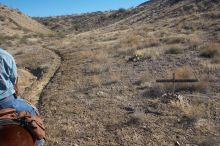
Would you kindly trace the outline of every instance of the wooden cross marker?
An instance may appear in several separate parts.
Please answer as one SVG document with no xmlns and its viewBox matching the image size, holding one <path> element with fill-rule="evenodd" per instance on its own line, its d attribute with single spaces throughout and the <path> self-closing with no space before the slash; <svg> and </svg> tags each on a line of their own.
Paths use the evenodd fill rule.
<svg viewBox="0 0 220 146">
<path fill-rule="evenodd" d="M 174 96 L 175 93 L 175 83 L 191 83 L 200 81 L 197 79 L 176 79 L 175 74 L 174 72 L 173 74 L 173 78 L 171 79 L 160 79 L 156 80 L 156 82 L 163 83 L 173 83 L 173 89 L 172 92 Z"/>
</svg>

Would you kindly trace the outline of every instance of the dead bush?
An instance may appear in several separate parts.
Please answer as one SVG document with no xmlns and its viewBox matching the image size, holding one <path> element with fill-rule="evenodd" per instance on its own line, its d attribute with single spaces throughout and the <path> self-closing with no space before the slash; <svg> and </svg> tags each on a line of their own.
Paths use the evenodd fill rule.
<svg viewBox="0 0 220 146">
<path fill-rule="evenodd" d="M 101 74 L 103 72 L 107 72 L 109 68 L 109 67 L 103 64 L 98 64 L 92 63 L 92 65 L 91 63 L 87 69 L 86 68 L 86 73 L 91 74 Z"/>
<path fill-rule="evenodd" d="M 186 38 L 183 37 L 173 36 L 171 37 L 166 37 L 161 40 L 163 43 L 168 44 L 177 44 L 180 43 L 178 44 L 185 43 L 188 41 Z"/>
<path fill-rule="evenodd" d="M 165 51 L 165 54 L 182 54 L 183 52 L 183 48 L 179 45 L 172 45 L 169 49 Z"/>
<path fill-rule="evenodd" d="M 208 82 L 207 82 L 204 80 L 200 80 L 199 82 L 193 83 L 176 83 L 175 86 L 175 91 L 180 92 L 180 91 L 197 92 L 195 91 L 201 92 L 205 92 L 208 86 Z M 177 79 L 193 79 L 195 78 L 194 73 L 192 68 L 188 66 L 184 66 L 182 67 L 181 67 L 177 69 L 176 68 L 175 74 Z M 172 83 L 166 83 L 164 88 L 165 91 L 170 92 L 173 90 L 173 86 Z M 172 76 L 172 73 L 168 72 L 169 76 Z"/>
<path fill-rule="evenodd" d="M 215 61 L 214 62 L 218 63 L 220 60 L 219 61 L 220 53 L 220 44 L 218 43 L 212 43 L 214 44 L 209 44 L 204 46 L 204 48 L 203 46 L 200 53 L 200 57 L 211 58 Z"/>
<path fill-rule="evenodd" d="M 102 81 L 100 77 L 98 75 L 94 75 L 93 77 L 92 75 L 91 81 L 93 86 L 100 87 L 102 85 Z"/>
<path fill-rule="evenodd" d="M 149 87 L 144 91 L 143 96 L 147 98 L 156 98 L 160 97 L 164 94 L 164 90 L 163 85 L 162 85 L 155 83 L 150 87 Z"/>
<path fill-rule="evenodd" d="M 131 33 L 129 34 L 124 37 L 120 39 L 121 47 L 124 48 L 140 48 L 138 47 L 143 46 L 143 40 L 142 42 L 143 38 L 141 36 L 133 34 L 134 33 Z"/>
</svg>

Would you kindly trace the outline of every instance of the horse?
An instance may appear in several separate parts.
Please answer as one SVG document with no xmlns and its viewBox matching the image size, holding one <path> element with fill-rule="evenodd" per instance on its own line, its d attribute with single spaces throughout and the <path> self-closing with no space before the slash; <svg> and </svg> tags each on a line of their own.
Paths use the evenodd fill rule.
<svg viewBox="0 0 220 146">
<path fill-rule="evenodd" d="M 0 120 L 0 146 L 37 146 L 36 141 L 36 139 L 34 139 L 29 131 L 24 127 L 23 127 L 21 123 L 12 120 L 8 120 L 4 119 L 5 120 Z"/>
</svg>

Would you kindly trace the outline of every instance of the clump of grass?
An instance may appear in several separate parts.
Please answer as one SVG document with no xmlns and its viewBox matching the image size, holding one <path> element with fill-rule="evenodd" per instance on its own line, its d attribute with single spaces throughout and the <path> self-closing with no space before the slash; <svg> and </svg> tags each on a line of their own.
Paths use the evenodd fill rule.
<svg viewBox="0 0 220 146">
<path fill-rule="evenodd" d="M 140 82 L 144 83 L 148 82 L 152 82 L 154 80 L 153 76 L 148 72 L 150 71 L 146 71 L 140 78 L 140 80 L 139 78 Z"/>
<path fill-rule="evenodd" d="M 177 45 L 172 45 L 169 49 L 165 51 L 165 54 L 182 54 L 183 52 L 183 50 L 181 46 L 176 44 Z"/>
<path fill-rule="evenodd" d="M 196 119 L 201 118 L 207 115 L 204 114 L 208 112 L 206 112 L 207 109 L 205 105 L 203 104 L 191 105 L 188 101 L 184 96 L 179 96 L 179 100 L 173 101 L 171 101 L 171 106 L 177 108 L 179 108 L 182 112 L 183 110 L 184 116 L 186 116 L 190 118 L 194 118 Z"/>
<path fill-rule="evenodd" d="M 0 16 L 0 21 L 4 22 L 6 18 L 2 16 Z"/>
<path fill-rule="evenodd" d="M 188 40 L 184 37 L 174 36 L 170 36 L 172 37 L 166 37 L 160 40 L 164 43 L 167 44 L 177 44 L 186 43 Z"/>
<path fill-rule="evenodd" d="M 177 91 L 183 91 L 196 92 L 194 91 L 202 92 L 206 91 L 207 87 L 208 87 L 208 83 L 204 80 L 205 81 L 201 80 L 199 82 L 193 83 L 176 83 L 175 90 L 175 91 L 179 92 Z M 178 68 L 175 70 L 175 74 L 177 79 L 193 79 L 195 78 L 194 73 L 192 68 L 188 66 L 185 66 Z M 171 92 L 173 87 L 171 83 L 167 83 L 166 85 L 165 83 L 165 89 L 167 92 Z M 168 75 L 172 77 L 171 73 L 167 73 L 171 75 Z"/>
<path fill-rule="evenodd" d="M 95 87 L 100 87 L 102 85 L 102 81 L 98 75 L 93 75 L 91 79 L 92 83 L 92 85 L 97 86 Z"/>
<path fill-rule="evenodd" d="M 107 63 L 108 59 L 108 55 L 107 52 L 101 51 L 99 51 L 97 52 L 92 55 L 92 59 L 97 62 Z"/>
<path fill-rule="evenodd" d="M 152 37 L 153 36 L 150 37 L 145 40 L 144 39 L 143 47 L 146 48 L 158 46 L 160 45 L 160 41 L 155 37 L 154 36 Z M 141 48 L 140 47 L 140 49 L 141 49 Z"/>
<path fill-rule="evenodd" d="M 161 97 L 163 94 L 168 93 L 172 93 L 173 91 L 173 83 L 165 83 L 161 84 L 159 83 L 155 83 L 151 82 L 151 86 L 149 86 L 145 92 L 143 94 L 144 97 L 154 98 Z M 176 83 L 175 86 L 175 92 L 182 92 L 180 91 L 189 92 L 206 92 L 206 91 L 208 87 L 208 82 L 205 81 L 207 80 L 202 79 L 198 82 L 194 83 Z M 195 79 L 193 72 L 193 69 L 187 66 L 186 66 L 178 68 L 175 72 L 176 78 L 177 79 Z M 169 72 L 168 74 L 169 74 L 168 78 L 172 78 L 172 73 Z M 149 80 L 148 76 L 147 79 Z"/>
<path fill-rule="evenodd" d="M 177 78 L 185 79 L 190 78 L 192 78 L 193 74 L 193 69 L 191 67 L 187 66 L 182 66 L 184 67 L 177 68 L 175 72 Z"/>
<path fill-rule="evenodd" d="M 200 57 L 208 58 L 213 59 L 213 60 L 215 63 L 219 63 L 220 61 L 220 44 L 218 43 L 212 43 L 214 44 L 209 44 L 203 47 L 202 48 L 201 52 L 200 53 Z"/>
<path fill-rule="evenodd" d="M 161 97 L 164 93 L 164 89 L 163 85 L 161 85 L 157 83 L 154 83 L 144 91 L 143 96 L 147 98 L 156 98 Z"/>
<path fill-rule="evenodd" d="M 121 80 L 121 77 L 119 73 L 114 72 L 110 72 L 110 78 L 111 82 L 115 82 L 113 83 L 118 82 Z"/>
<path fill-rule="evenodd" d="M 20 44 L 28 44 L 28 36 L 23 36 L 19 41 Z"/>
<path fill-rule="evenodd" d="M 4 43 L 15 39 L 19 37 L 17 35 L 11 36 L 4 36 L 0 35 L 0 45 Z"/>
<path fill-rule="evenodd" d="M 151 43 L 150 41 L 146 41 L 146 39 L 144 39 L 144 37 L 138 34 L 134 31 L 130 31 L 130 32 L 128 31 L 126 35 L 122 36 L 120 40 L 119 38 L 120 44 L 120 48 L 131 48 L 140 49 L 144 47 L 146 45 Z"/>
<path fill-rule="evenodd" d="M 117 50 L 117 54 L 123 56 L 134 56 L 137 49 L 133 48 L 121 48 Z"/>
<path fill-rule="evenodd" d="M 103 64 L 99 64 L 94 63 L 90 64 L 88 68 L 86 70 L 87 73 L 92 74 L 100 74 L 100 73 L 108 71 L 109 67 Z"/>
<path fill-rule="evenodd" d="M 132 122 L 134 124 L 141 122 L 144 122 L 146 118 L 145 110 L 141 108 L 135 108 L 134 113 L 132 113 L 131 117 L 131 121 L 129 122 Z"/>
</svg>

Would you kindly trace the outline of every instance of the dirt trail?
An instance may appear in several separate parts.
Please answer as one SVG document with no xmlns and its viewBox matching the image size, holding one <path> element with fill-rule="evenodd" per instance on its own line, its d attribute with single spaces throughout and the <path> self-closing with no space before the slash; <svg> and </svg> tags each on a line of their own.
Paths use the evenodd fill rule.
<svg viewBox="0 0 220 146">
<path fill-rule="evenodd" d="M 53 58 L 53 62 L 47 72 L 39 79 L 34 82 L 23 94 L 23 98 L 28 99 L 32 104 L 36 105 L 38 104 L 40 99 L 40 95 L 43 90 L 50 80 L 54 75 L 58 68 L 60 67 L 61 61 L 60 57 L 54 52 L 48 49 L 44 48 L 44 49 L 48 51 L 54 59 Z"/>
</svg>

